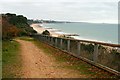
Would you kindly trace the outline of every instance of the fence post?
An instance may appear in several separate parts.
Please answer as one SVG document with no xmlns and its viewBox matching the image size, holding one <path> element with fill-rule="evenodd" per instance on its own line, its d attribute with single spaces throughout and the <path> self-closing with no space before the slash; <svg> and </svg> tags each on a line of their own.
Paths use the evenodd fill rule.
<svg viewBox="0 0 120 80">
<path fill-rule="evenodd" d="M 47 36 L 47 41 L 49 44 L 49 36 Z"/>
<path fill-rule="evenodd" d="M 44 40 L 46 43 L 46 36 L 44 36 Z"/>
<path fill-rule="evenodd" d="M 49 45 L 49 36 L 47 36 L 47 41 Z"/>
<path fill-rule="evenodd" d="M 52 37 L 50 37 L 50 43 L 52 46 Z"/>
<path fill-rule="evenodd" d="M 42 37 L 42 42 L 43 40 L 43 35 Z"/>
<path fill-rule="evenodd" d="M 57 38 L 55 38 L 55 45 L 57 48 Z"/>
<path fill-rule="evenodd" d="M 51 37 L 51 44 L 54 45 L 53 37 Z"/>
<path fill-rule="evenodd" d="M 95 63 L 97 62 L 98 58 L 98 46 L 100 45 L 96 44 L 95 43 L 94 47 L 93 60 Z"/>
<path fill-rule="evenodd" d="M 67 40 L 67 49 L 69 53 L 70 50 L 70 40 Z"/>
<path fill-rule="evenodd" d="M 42 40 L 43 42 L 44 38 L 42 35 Z"/>
<path fill-rule="evenodd" d="M 41 40 L 41 36 L 38 36 L 38 40 L 42 41 Z"/>
<path fill-rule="evenodd" d="M 51 42 L 51 37 L 49 35 L 49 45 Z"/>
<path fill-rule="evenodd" d="M 45 35 L 46 43 L 48 40 L 47 35 L 46 37 Z"/>
<path fill-rule="evenodd" d="M 45 34 L 45 39 L 47 43 L 47 36 Z"/>
<path fill-rule="evenodd" d="M 77 55 L 80 56 L 81 46 L 81 44 L 78 40 L 77 47 Z"/>
<path fill-rule="evenodd" d="M 60 46 L 62 50 L 62 46 L 63 42 L 62 43 L 63 39 L 61 38 L 60 42 Z"/>
<path fill-rule="evenodd" d="M 45 41 L 45 36 L 43 36 L 43 41 Z"/>
<path fill-rule="evenodd" d="M 51 46 L 51 37 L 49 37 L 49 43 Z"/>
<path fill-rule="evenodd" d="M 47 36 L 45 36 L 46 43 L 48 41 Z"/>
</svg>

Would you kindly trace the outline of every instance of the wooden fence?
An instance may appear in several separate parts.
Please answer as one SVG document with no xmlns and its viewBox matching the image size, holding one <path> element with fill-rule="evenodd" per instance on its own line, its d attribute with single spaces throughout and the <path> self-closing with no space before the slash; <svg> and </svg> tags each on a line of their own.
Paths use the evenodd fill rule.
<svg viewBox="0 0 120 80">
<path fill-rule="evenodd" d="M 81 40 L 66 38 L 62 38 L 49 36 L 37 34 L 35 35 L 33 35 L 33 37 L 50 45 L 68 53 L 89 63 L 93 65 L 108 71 L 119 76 L 120 74 L 120 50 L 119 52 L 120 48 L 120 45 L 116 44 L 113 44 L 98 42 L 93 41 Z"/>
</svg>

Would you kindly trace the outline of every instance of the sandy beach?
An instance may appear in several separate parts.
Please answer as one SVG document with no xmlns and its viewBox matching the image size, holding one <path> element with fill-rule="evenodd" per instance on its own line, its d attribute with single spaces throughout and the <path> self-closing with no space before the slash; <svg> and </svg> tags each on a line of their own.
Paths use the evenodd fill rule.
<svg viewBox="0 0 120 80">
<path fill-rule="evenodd" d="M 38 34 L 41 34 L 43 31 L 48 30 L 50 33 L 50 35 L 55 37 L 62 36 L 62 34 L 59 34 L 50 29 L 46 28 L 43 27 L 38 24 L 34 24 L 30 25 L 33 29 L 37 31 Z"/>
</svg>

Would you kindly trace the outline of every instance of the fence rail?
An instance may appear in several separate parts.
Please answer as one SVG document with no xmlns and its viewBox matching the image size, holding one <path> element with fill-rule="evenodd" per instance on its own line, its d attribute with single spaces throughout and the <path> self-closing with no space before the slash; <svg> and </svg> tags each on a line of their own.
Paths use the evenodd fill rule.
<svg viewBox="0 0 120 80">
<path fill-rule="evenodd" d="M 50 45 L 68 53 L 85 61 L 91 64 L 103 69 L 108 71 L 119 76 L 120 74 L 120 51 L 117 49 L 120 49 L 120 45 L 118 44 L 113 44 L 98 42 L 93 41 L 81 40 L 74 39 L 62 38 L 49 36 L 38 34 L 34 35 L 32 35 L 33 37 Z"/>
</svg>

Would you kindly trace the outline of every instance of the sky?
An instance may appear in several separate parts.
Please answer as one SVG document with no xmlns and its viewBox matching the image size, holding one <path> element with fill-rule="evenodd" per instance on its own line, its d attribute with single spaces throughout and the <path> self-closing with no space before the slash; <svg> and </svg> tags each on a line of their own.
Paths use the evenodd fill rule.
<svg viewBox="0 0 120 80">
<path fill-rule="evenodd" d="M 19 15 L 23 15 L 30 19 L 40 19 L 55 20 L 72 21 L 84 22 L 101 23 L 117 23 L 118 21 L 118 1 L 120 0 L 0 0 L 0 13 L 15 13 Z"/>
</svg>

